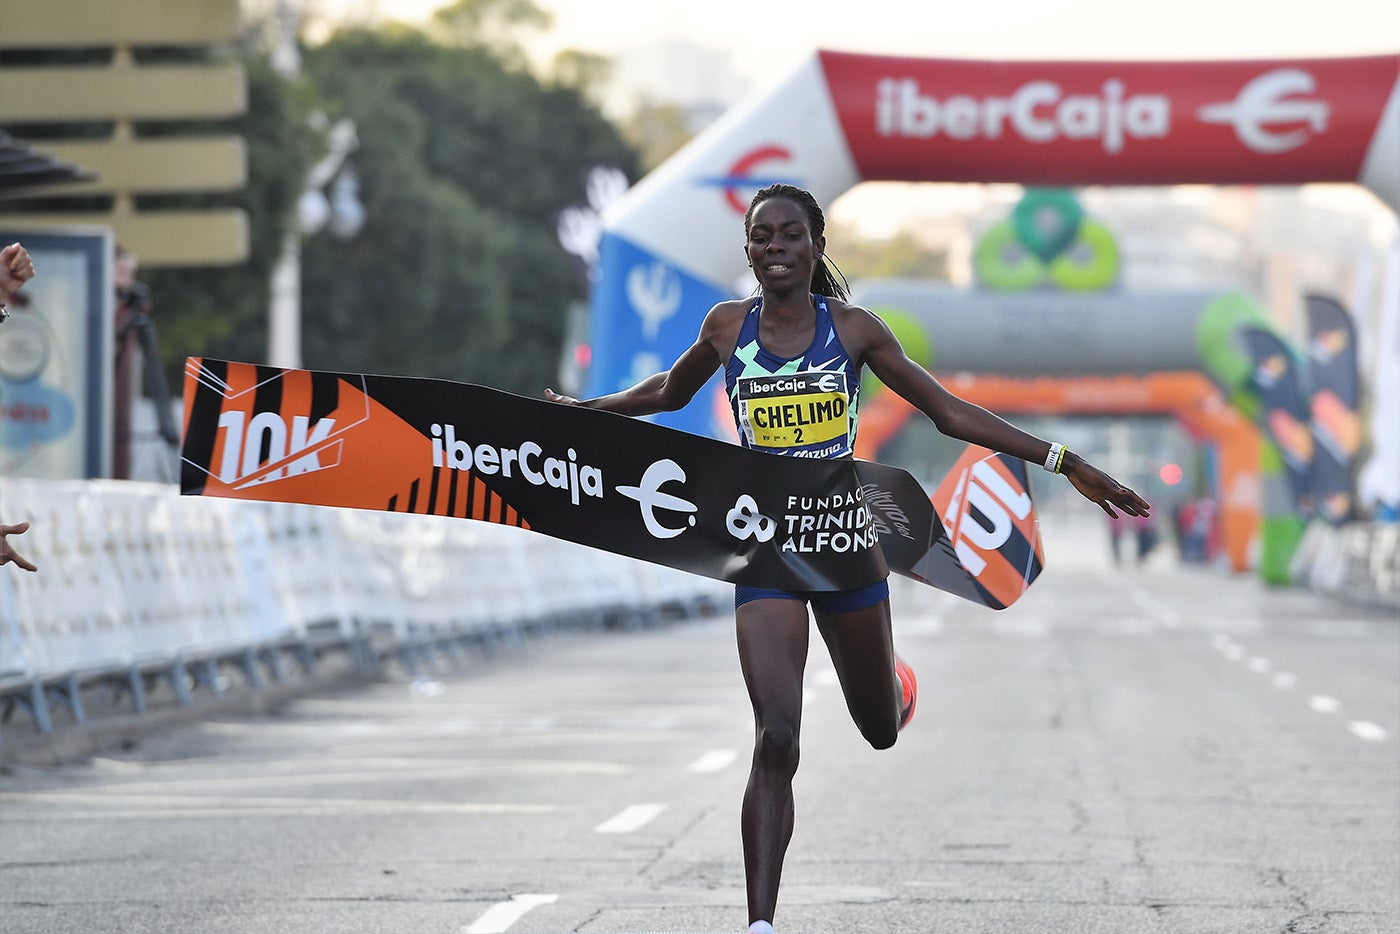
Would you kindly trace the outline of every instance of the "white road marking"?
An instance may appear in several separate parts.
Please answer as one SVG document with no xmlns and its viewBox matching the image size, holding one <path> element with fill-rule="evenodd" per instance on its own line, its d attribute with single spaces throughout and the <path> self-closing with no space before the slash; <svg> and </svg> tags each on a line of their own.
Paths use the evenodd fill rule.
<svg viewBox="0 0 1400 934">
<path fill-rule="evenodd" d="M 501 934 L 506 931 L 527 912 L 539 906 L 554 903 L 558 898 L 558 894 L 519 894 L 513 896 L 511 900 L 493 905 L 472 924 L 461 929 L 461 934 Z"/>
<path fill-rule="evenodd" d="M 412 697 L 431 698 L 443 695 L 446 691 L 446 686 L 443 682 L 425 677 L 419 677 L 409 684 L 409 692 Z"/>
<path fill-rule="evenodd" d="M 706 752 L 686 768 L 689 773 L 704 774 L 719 772 L 737 760 L 737 751 L 732 749 L 714 749 Z"/>
<path fill-rule="evenodd" d="M 1332 713 L 1337 711 L 1341 706 L 1340 701 L 1333 697 L 1325 695 L 1313 695 L 1309 697 L 1309 706 L 1315 711 L 1322 713 Z"/>
<path fill-rule="evenodd" d="M 1103 635 L 1114 636 L 1146 636 L 1155 634 L 1161 629 L 1160 624 L 1154 620 L 1140 617 L 1117 617 L 1100 621 L 1095 627 L 1097 632 Z"/>
<path fill-rule="evenodd" d="M 1388 734 L 1386 729 L 1370 721 L 1351 721 L 1348 725 L 1349 731 L 1361 739 L 1371 741 L 1384 741 Z"/>
<path fill-rule="evenodd" d="M 1159 624 L 1167 628 L 1177 628 L 1180 624 L 1180 618 L 1178 612 L 1165 603 L 1140 590 L 1133 590 L 1129 592 L 1130 599 L 1153 616 Z"/>
<path fill-rule="evenodd" d="M 659 803 L 630 805 L 610 819 L 598 825 L 594 830 L 599 833 L 614 834 L 629 833 L 635 831 L 655 818 L 666 809 L 667 805 Z"/>
<path fill-rule="evenodd" d="M 1250 656 L 1245 647 L 1234 642 L 1224 633 L 1214 633 L 1210 638 L 1211 645 L 1234 662 L 1247 657 L 1246 667 L 1253 673 L 1268 674 L 1273 666 L 1268 658 L 1261 656 Z M 1378 742 L 1386 740 L 1389 734 L 1385 728 L 1371 721 L 1353 720 L 1347 723 L 1347 730 L 1362 740 Z M 1322 694 L 1315 694 L 1308 697 L 1308 705 L 1315 712 L 1327 714 L 1335 713 L 1342 708 L 1342 703 L 1335 697 Z M 1276 671 L 1269 678 L 1274 687 L 1283 690 L 1291 689 L 1297 686 L 1299 680 L 1295 674 L 1285 671 Z"/>
<path fill-rule="evenodd" d="M 183 816 L 232 811 L 281 815 L 289 814 L 374 813 L 400 814 L 407 813 L 507 814 L 554 813 L 561 809 L 554 805 L 530 804 L 364 799 L 240 796 L 150 795 L 109 792 L 88 792 L 57 789 L 50 791 L 26 792 L 0 792 L 0 802 L 9 802 L 59 806 L 86 805 L 104 806 L 92 812 L 93 817 L 102 817 L 109 813 L 106 807 L 150 808 L 140 812 L 157 818 L 177 811 Z"/>
<path fill-rule="evenodd" d="M 934 615 L 920 615 L 899 619 L 896 625 L 899 636 L 939 636 L 943 634 L 946 628 L 942 618 Z"/>
<path fill-rule="evenodd" d="M 85 820 L 101 822 L 116 820 L 202 820 L 228 818 L 269 818 L 284 820 L 288 817 L 343 817 L 347 815 L 390 815 L 436 813 L 459 814 L 513 814 L 558 812 L 561 808 L 551 806 L 503 805 L 439 805 L 383 803 L 379 804 L 364 804 L 351 809 L 339 804 L 313 803 L 302 806 L 267 807 L 261 804 L 233 806 L 163 807 L 147 806 L 131 809 L 116 810 L 109 807 L 63 811 L 36 811 L 23 814 L 6 814 L 6 820 L 10 822 L 28 821 L 33 822 L 64 820 L 78 821 Z"/>
<path fill-rule="evenodd" d="M 1002 616 L 992 620 L 990 627 L 995 634 L 1002 636 L 1029 638 L 1044 637 L 1050 633 L 1052 628 L 1049 620 L 1031 616 L 1008 617 Z"/>
<path fill-rule="evenodd" d="M 428 776 L 439 778 L 482 775 L 585 774 L 620 775 L 629 772 L 629 767 L 616 763 L 543 760 L 483 760 L 464 764 L 438 765 L 452 760 L 422 760 L 415 767 L 415 759 L 365 759 L 361 760 L 336 760 L 333 764 L 341 769 L 353 767 L 356 771 L 328 771 L 317 773 L 280 773 L 260 764 L 266 770 L 260 774 L 211 778 L 169 779 L 154 781 L 115 781 L 92 787 L 122 794 L 148 793 L 167 797 L 171 791 L 233 791 L 271 786 L 279 790 L 294 787 L 313 787 L 380 782 L 406 772 L 417 778 Z"/>
</svg>

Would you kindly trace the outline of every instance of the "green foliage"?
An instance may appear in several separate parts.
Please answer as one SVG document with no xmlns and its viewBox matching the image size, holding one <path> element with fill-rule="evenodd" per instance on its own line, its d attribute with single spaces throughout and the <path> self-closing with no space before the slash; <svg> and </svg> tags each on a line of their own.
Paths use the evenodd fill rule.
<svg viewBox="0 0 1400 934">
<path fill-rule="evenodd" d="M 324 235 L 308 239 L 303 255 L 304 358 L 307 366 L 451 378 L 536 395 L 556 374 L 567 306 L 584 288 L 553 230 L 560 209 L 583 200 L 587 168 L 603 161 L 631 170 L 635 158 L 616 132 L 576 88 L 543 84 L 531 75 L 508 68 L 485 47 L 437 44 L 420 32 L 401 29 L 344 31 L 306 56 L 305 67 L 328 104 L 355 121 L 361 145 L 353 160 L 359 175 L 367 223 L 355 239 L 344 244 Z"/>
<path fill-rule="evenodd" d="M 481 48 L 487 51 L 502 64 L 513 70 L 525 70 L 527 57 L 519 42 L 519 35 L 527 29 L 546 30 L 552 23 L 552 15 L 531 0 L 458 0 L 452 4 L 439 9 L 432 18 L 429 28 L 430 36 L 444 40 L 447 44 Z"/>
<path fill-rule="evenodd" d="M 950 276 L 947 250 L 924 244 L 913 234 L 905 232 L 888 239 L 870 239 L 862 237 L 854 230 L 831 225 L 827 233 L 829 253 L 839 265 L 841 270 L 850 280 L 904 277 L 948 281 Z"/>
<path fill-rule="evenodd" d="M 663 104 L 644 101 L 638 104 L 623 125 L 623 132 L 629 141 L 640 151 L 643 167 L 648 171 L 654 169 L 682 148 L 692 137 L 688 115 L 682 106 L 675 104 Z"/>
<path fill-rule="evenodd" d="M 614 65 L 611 59 L 602 55 L 567 48 L 556 54 L 552 63 L 552 76 L 554 81 L 562 86 L 576 89 L 595 104 L 599 103 L 603 89 L 614 73 Z"/>
</svg>

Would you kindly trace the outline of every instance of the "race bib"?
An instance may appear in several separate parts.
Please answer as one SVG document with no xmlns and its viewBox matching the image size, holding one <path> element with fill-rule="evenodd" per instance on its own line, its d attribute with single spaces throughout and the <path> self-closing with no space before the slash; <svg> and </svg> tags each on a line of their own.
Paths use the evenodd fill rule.
<svg viewBox="0 0 1400 934">
<path fill-rule="evenodd" d="M 780 451 L 800 456 L 825 458 L 851 455 L 846 373 L 842 372 L 808 372 L 804 373 L 740 377 L 736 382 L 739 422 L 751 447 L 775 453 Z"/>
</svg>

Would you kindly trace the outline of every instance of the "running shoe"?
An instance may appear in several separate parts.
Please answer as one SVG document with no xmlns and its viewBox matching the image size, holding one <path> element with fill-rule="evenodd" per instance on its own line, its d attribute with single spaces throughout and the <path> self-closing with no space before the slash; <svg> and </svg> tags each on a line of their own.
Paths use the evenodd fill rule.
<svg viewBox="0 0 1400 934">
<path fill-rule="evenodd" d="M 911 668 L 899 657 L 895 655 L 895 671 L 901 685 L 903 701 L 899 725 L 901 731 L 910 721 L 914 714 L 917 702 L 917 681 Z"/>
<path fill-rule="evenodd" d="M 753 923 L 749 929 L 747 934 L 774 934 L 774 930 L 771 924 L 766 921 L 761 920 Z"/>
</svg>

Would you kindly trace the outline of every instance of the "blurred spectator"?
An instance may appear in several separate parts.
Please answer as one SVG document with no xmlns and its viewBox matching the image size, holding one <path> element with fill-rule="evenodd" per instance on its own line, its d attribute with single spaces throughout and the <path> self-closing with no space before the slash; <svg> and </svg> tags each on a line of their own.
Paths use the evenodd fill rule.
<svg viewBox="0 0 1400 934">
<path fill-rule="evenodd" d="M 1125 514 L 1120 513 L 1108 518 L 1110 543 L 1113 560 L 1115 565 L 1121 565 L 1123 561 L 1122 540 L 1128 524 L 1128 520 Z"/>
<path fill-rule="evenodd" d="M 1136 560 L 1139 565 L 1143 564 L 1154 550 L 1159 542 L 1159 534 L 1153 521 L 1150 516 L 1133 516 L 1128 518 L 1133 530 L 1136 548 Z"/>
<path fill-rule="evenodd" d="M 1220 547 L 1217 504 L 1210 496 L 1202 498 L 1198 504 L 1196 521 L 1200 527 L 1199 533 L 1204 543 L 1203 560 L 1208 562 L 1214 560 L 1219 551 Z"/>
<path fill-rule="evenodd" d="M 0 250 L 0 323 L 7 317 L 4 313 L 5 305 L 19 288 L 36 273 L 32 259 L 25 248 L 19 243 L 14 243 Z M 13 525 L 0 524 L 0 567 L 10 562 L 30 572 L 37 571 L 37 567 L 13 549 L 5 538 L 9 535 L 23 534 L 29 527 L 28 521 Z"/>
<path fill-rule="evenodd" d="M 1159 542 L 1159 534 L 1150 516 L 1130 516 L 1125 513 L 1109 518 L 1109 529 L 1111 549 L 1115 565 L 1141 565 L 1156 547 Z"/>
<path fill-rule="evenodd" d="M 1202 553 L 1203 545 L 1192 533 L 1197 509 L 1196 503 L 1190 499 L 1178 504 L 1172 513 L 1180 557 L 1182 563 L 1200 563 L 1203 559 Z"/>
<path fill-rule="evenodd" d="M 112 477 L 119 479 L 131 479 L 133 422 L 132 409 L 137 394 L 136 367 L 140 366 L 144 372 L 146 390 L 156 408 L 157 424 L 161 436 L 170 446 L 179 445 L 179 433 L 170 410 L 169 395 L 161 368 L 154 321 L 150 314 L 151 306 L 149 288 L 136 279 L 137 256 L 118 243 L 114 259 L 114 286 L 117 305 L 115 322 L 116 352 L 114 372 L 113 437 Z M 142 355 L 139 364 L 136 359 L 137 351 Z"/>
<path fill-rule="evenodd" d="M 1209 496 L 1197 500 L 1184 502 L 1176 514 L 1181 544 L 1181 560 L 1185 563 L 1208 563 L 1216 552 L 1215 503 Z"/>
<path fill-rule="evenodd" d="M 115 322 L 116 352 L 114 371 L 113 438 L 112 477 L 119 479 L 130 479 L 130 453 L 132 429 L 132 399 L 135 391 L 134 378 L 134 356 L 136 349 L 136 334 L 133 324 L 136 315 L 145 313 L 149 303 L 144 287 L 135 280 L 137 257 L 119 243 L 116 247 L 113 267 L 116 302 Z"/>
</svg>

